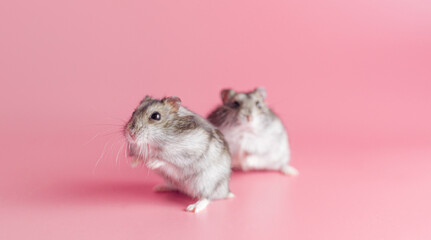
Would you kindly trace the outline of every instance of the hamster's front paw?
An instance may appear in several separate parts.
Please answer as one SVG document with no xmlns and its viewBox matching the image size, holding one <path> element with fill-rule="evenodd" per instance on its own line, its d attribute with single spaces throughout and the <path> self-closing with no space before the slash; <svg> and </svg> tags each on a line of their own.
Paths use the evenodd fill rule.
<svg viewBox="0 0 431 240">
<path fill-rule="evenodd" d="M 139 158 L 135 156 L 130 160 L 130 165 L 132 168 L 136 168 L 137 167 L 142 163 L 142 159 Z"/>
<path fill-rule="evenodd" d="M 158 160 L 154 160 L 150 162 L 147 165 L 148 168 L 153 169 L 153 170 L 158 168 L 166 164 L 162 161 Z"/>
<path fill-rule="evenodd" d="M 206 208 L 210 202 L 210 200 L 206 199 L 200 199 L 195 203 L 188 206 L 187 205 L 186 211 L 192 212 L 196 213 Z"/>
<path fill-rule="evenodd" d="M 294 177 L 295 176 L 299 175 L 299 171 L 295 168 L 289 165 L 284 165 L 286 166 L 283 166 L 280 170 L 283 174 Z"/>
</svg>

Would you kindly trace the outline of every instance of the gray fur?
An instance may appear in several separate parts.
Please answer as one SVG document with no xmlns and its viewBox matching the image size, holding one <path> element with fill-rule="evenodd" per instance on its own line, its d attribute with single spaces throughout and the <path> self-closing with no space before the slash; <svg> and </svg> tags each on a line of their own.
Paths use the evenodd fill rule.
<svg viewBox="0 0 431 240">
<path fill-rule="evenodd" d="M 264 100 L 266 96 L 266 91 L 262 88 L 258 88 L 253 91 L 236 93 L 233 89 L 223 89 L 220 94 L 223 104 L 209 114 L 208 120 L 220 129 L 228 142 L 232 157 L 232 167 L 243 170 L 264 169 L 280 170 L 284 173 L 293 175 L 298 173 L 295 169 L 289 165 L 290 155 L 290 151 L 287 134 L 282 122 L 266 104 Z"/>
<path fill-rule="evenodd" d="M 179 99 L 175 101 L 169 98 L 159 100 L 146 97 L 137 108 L 124 129 L 125 135 L 131 147 L 129 154 L 143 161 L 148 167 L 153 169 L 164 178 L 167 184 L 194 198 L 203 199 L 214 199 L 227 198 L 230 192 L 229 187 L 231 158 L 229 153 L 228 146 L 221 132 L 204 118 L 184 107 L 178 105 Z M 160 113 L 161 117 L 159 121 L 151 119 L 151 114 L 156 112 Z"/>
</svg>

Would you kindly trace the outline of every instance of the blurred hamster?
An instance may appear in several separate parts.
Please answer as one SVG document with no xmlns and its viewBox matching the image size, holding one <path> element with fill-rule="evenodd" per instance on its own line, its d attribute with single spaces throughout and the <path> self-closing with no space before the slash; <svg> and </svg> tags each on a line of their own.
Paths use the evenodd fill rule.
<svg viewBox="0 0 431 240">
<path fill-rule="evenodd" d="M 287 175 L 297 175 L 298 171 L 289 165 L 290 157 L 290 151 L 287 133 L 281 121 L 271 109 L 265 104 L 266 92 L 264 88 L 258 88 L 250 92 L 236 92 L 231 89 L 225 89 L 221 91 L 221 97 L 223 104 L 217 108 L 208 116 L 208 120 L 220 129 L 229 145 L 232 157 L 232 168 L 245 171 L 252 170 L 278 170 Z"/>
<path fill-rule="evenodd" d="M 197 202 L 188 206 L 187 211 L 197 212 L 205 208 L 211 200 L 228 198 L 233 196 L 229 188 L 231 158 L 227 144 L 222 133 L 205 119 L 182 106 L 179 97 L 169 97 L 159 100 L 147 96 L 139 105 L 124 128 L 124 133 L 128 143 L 129 155 L 133 157 L 132 165 L 136 165 L 142 162 L 149 168 L 155 171 L 165 179 L 165 185 L 155 187 L 156 191 L 173 191 L 177 190 L 193 198 L 198 198 Z"/>
</svg>

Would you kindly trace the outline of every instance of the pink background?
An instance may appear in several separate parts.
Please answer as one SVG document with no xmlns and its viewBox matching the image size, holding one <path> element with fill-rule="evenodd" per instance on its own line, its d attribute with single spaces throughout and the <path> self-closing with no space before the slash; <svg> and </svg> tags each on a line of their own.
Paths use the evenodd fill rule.
<svg viewBox="0 0 431 240">
<path fill-rule="evenodd" d="M 137 1 L 64 0 L 17 1 L 7 0 L 0 3 L 0 179 L 0 239 L 332 239 L 431 239 L 431 0 L 299 1 L 270 0 L 264 1 Z M 257 86 L 266 86 L 268 94 L 268 102 L 284 121 L 289 131 L 293 155 L 292 163 L 302 173 L 295 179 L 272 172 L 234 173 L 230 187 L 237 197 L 231 200 L 214 202 L 202 213 L 195 215 L 182 211 L 192 200 L 176 193 L 156 194 L 151 188 L 163 180 L 145 168 L 131 169 L 125 159 L 119 130 L 141 98 L 148 94 L 158 97 L 173 95 L 181 97 L 184 105 L 204 116 L 219 103 L 219 89 L 226 87 L 249 91 Z"/>
</svg>

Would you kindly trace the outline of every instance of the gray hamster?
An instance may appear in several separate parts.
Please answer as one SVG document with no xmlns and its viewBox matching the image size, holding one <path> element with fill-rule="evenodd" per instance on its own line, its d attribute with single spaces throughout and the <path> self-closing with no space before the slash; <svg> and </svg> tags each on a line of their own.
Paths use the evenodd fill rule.
<svg viewBox="0 0 431 240">
<path fill-rule="evenodd" d="M 197 212 L 205 208 L 211 200 L 227 198 L 234 196 L 229 189 L 231 158 L 227 144 L 222 133 L 204 118 L 182 106 L 179 97 L 169 97 L 159 100 L 147 96 L 140 103 L 133 113 L 130 119 L 124 128 L 124 134 L 128 143 L 129 155 L 133 157 L 132 165 L 143 163 L 149 168 L 155 171 L 165 179 L 165 185 L 155 187 L 155 191 L 166 191 L 177 190 L 193 198 L 198 198 L 197 202 L 188 206 L 187 211 Z"/>
<path fill-rule="evenodd" d="M 236 92 L 231 89 L 225 89 L 221 91 L 221 97 L 223 104 L 215 109 L 208 117 L 209 121 L 219 128 L 224 135 L 229 145 L 232 157 L 232 168 L 245 171 L 250 170 L 278 170 L 287 175 L 297 175 L 298 171 L 289 165 L 290 157 L 290 151 L 287 133 L 282 122 L 270 108 L 265 104 L 266 92 L 264 88 L 258 88 L 253 91 L 247 92 Z"/>
</svg>

